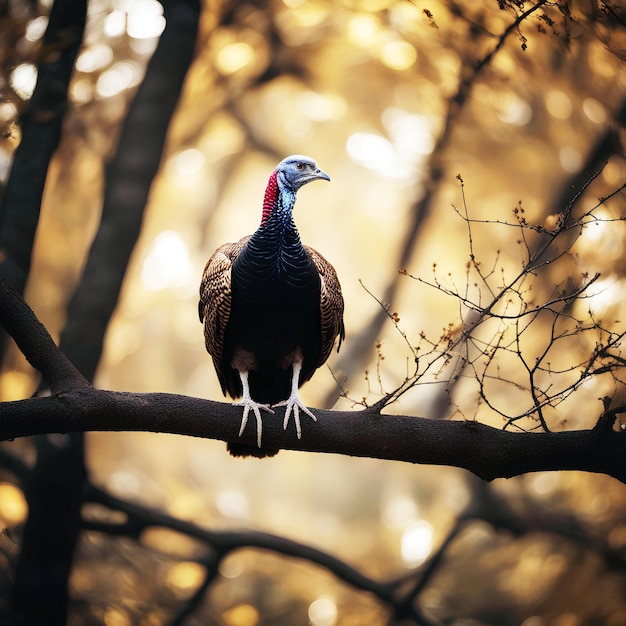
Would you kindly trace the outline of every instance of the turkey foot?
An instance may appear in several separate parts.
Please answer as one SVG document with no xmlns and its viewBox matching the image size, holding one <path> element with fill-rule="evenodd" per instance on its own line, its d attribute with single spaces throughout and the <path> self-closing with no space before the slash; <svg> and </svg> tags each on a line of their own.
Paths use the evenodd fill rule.
<svg viewBox="0 0 626 626">
<path fill-rule="evenodd" d="M 288 425 L 289 419 L 293 411 L 294 420 L 296 428 L 297 438 L 301 440 L 300 410 L 309 415 L 316 423 L 317 420 L 313 413 L 301 402 L 298 395 L 299 377 L 302 365 L 301 361 L 295 361 L 292 366 L 293 370 L 291 394 L 288 399 L 273 405 L 273 407 L 286 406 L 283 428 L 286 430 Z"/>
<path fill-rule="evenodd" d="M 243 406 L 244 408 L 242 420 L 239 435 L 241 437 L 246 427 L 250 410 L 252 410 L 256 418 L 257 428 L 257 445 L 261 449 L 262 433 L 262 421 L 260 413 L 260 409 L 273 414 L 274 412 L 268 404 L 263 404 L 255 402 L 250 395 L 248 380 L 248 373 L 244 371 L 239 373 L 243 389 L 243 400 L 233 403 L 233 406 Z"/>
</svg>

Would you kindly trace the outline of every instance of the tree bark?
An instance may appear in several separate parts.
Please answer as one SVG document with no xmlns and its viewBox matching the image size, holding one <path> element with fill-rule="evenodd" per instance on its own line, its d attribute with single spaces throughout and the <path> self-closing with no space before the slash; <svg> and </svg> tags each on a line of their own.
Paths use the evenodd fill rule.
<svg viewBox="0 0 626 626">
<path fill-rule="evenodd" d="M 578 470 L 608 474 L 626 483 L 626 433 L 601 428 L 556 433 L 512 432 L 469 421 L 433 420 L 423 417 L 379 414 L 368 411 L 337 411 L 313 409 L 319 422 L 303 422 L 303 439 L 298 440 L 291 428 L 282 430 L 282 410 L 264 420 L 264 445 L 285 449 L 338 454 L 464 468 L 489 481 L 499 477 L 507 478 L 533 471 Z M 218 402 L 180 395 L 160 393 L 139 394 L 98 390 L 89 388 L 60 392 L 51 396 L 0 404 L 0 441 L 37 434 L 94 431 L 136 431 L 178 434 L 255 445 L 255 433 L 252 425 L 238 438 L 241 408 Z"/>
</svg>

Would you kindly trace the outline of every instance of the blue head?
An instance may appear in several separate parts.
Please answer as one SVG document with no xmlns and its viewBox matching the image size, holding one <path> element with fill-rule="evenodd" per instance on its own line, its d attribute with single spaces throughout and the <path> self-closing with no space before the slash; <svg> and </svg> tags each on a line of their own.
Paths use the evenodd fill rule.
<svg viewBox="0 0 626 626">
<path fill-rule="evenodd" d="M 291 155 L 282 160 L 276 167 L 277 177 L 277 181 L 280 187 L 287 191 L 296 192 L 304 185 L 315 180 L 323 180 L 330 181 L 330 177 L 323 171 L 318 166 L 315 160 L 309 157 L 301 155 Z"/>
</svg>

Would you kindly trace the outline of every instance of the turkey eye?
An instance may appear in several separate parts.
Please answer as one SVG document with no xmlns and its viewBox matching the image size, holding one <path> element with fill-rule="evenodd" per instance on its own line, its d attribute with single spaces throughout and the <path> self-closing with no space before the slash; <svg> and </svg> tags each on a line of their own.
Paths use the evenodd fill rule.
<svg viewBox="0 0 626 626">
<path fill-rule="evenodd" d="M 297 163 L 296 165 L 296 169 L 301 170 L 302 170 L 304 166 L 303 163 Z"/>
</svg>

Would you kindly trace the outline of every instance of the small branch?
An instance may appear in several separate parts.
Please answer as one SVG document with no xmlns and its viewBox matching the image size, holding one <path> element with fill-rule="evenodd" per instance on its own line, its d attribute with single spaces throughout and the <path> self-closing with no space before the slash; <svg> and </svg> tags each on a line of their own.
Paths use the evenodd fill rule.
<svg viewBox="0 0 626 626">
<path fill-rule="evenodd" d="M 603 401 L 605 409 L 604 413 L 600 416 L 593 430 L 596 430 L 602 432 L 612 432 L 617 418 L 617 415 L 626 413 L 626 405 L 620 405 L 613 408 L 609 408 L 610 402 L 610 398 L 604 397 Z"/>
<path fill-rule="evenodd" d="M 505 42 L 512 33 L 518 30 L 521 23 L 545 4 L 549 1 L 547 0 L 541 0 L 522 13 L 508 26 L 498 38 L 498 42 L 492 51 L 485 56 L 477 65 L 476 70 L 477 73 L 483 69 L 483 67 L 489 65 L 497 52 L 501 49 Z"/>
<path fill-rule="evenodd" d="M 448 105 L 440 133 L 433 149 L 428 171 L 425 175 L 421 185 L 427 192 L 414 202 L 410 210 L 411 216 L 397 259 L 391 266 L 402 271 L 406 267 L 417 244 L 423 233 L 423 226 L 431 215 L 440 184 L 444 177 L 445 171 L 443 157 L 449 145 L 454 127 L 482 71 L 489 66 L 510 35 L 518 30 L 522 22 L 545 4 L 548 0 L 540 0 L 517 17 L 499 36 L 496 46 L 470 68 L 461 71 L 461 76 L 467 75 L 459 81 L 457 92 L 449 98 Z M 369 357 L 376 338 L 387 319 L 387 311 L 378 310 L 357 334 L 352 336 L 349 344 L 342 352 L 335 365 L 348 378 L 364 364 Z M 394 302 L 399 288 L 399 275 L 395 270 L 387 283 L 382 301 L 390 304 Z M 325 397 L 322 404 L 326 406 L 334 406 L 341 392 L 334 387 Z"/>
<path fill-rule="evenodd" d="M 88 383 L 55 344 L 47 330 L 39 321 L 32 310 L 25 302 L 15 288 L 4 278 L 0 277 L 0 324 L 14 340 L 31 365 L 40 372 L 51 388 L 53 392 L 75 388 L 81 388 L 88 387 Z"/>
</svg>

